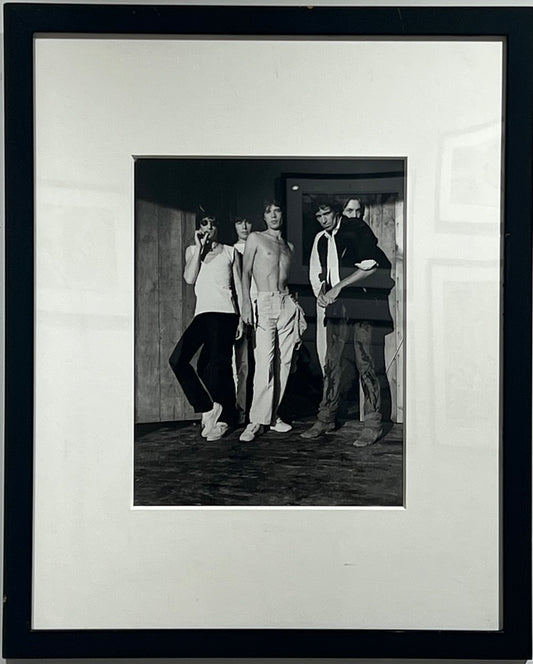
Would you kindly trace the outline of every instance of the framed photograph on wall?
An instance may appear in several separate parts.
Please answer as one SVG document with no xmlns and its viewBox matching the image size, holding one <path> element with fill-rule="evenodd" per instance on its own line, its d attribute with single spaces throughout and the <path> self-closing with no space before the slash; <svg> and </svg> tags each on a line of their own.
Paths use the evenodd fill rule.
<svg viewBox="0 0 533 664">
<path fill-rule="evenodd" d="M 5 5 L 6 175 L 6 345 L 4 657 L 306 657 L 528 659 L 531 655 L 531 281 L 533 10 L 524 8 L 264 7 L 18 4 Z"/>
</svg>

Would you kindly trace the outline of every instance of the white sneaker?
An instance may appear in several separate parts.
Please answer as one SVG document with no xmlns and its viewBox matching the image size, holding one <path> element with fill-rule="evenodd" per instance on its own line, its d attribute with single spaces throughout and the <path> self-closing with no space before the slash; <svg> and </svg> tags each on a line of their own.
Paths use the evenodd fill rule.
<svg viewBox="0 0 533 664">
<path fill-rule="evenodd" d="M 207 433 L 206 438 L 207 441 L 215 441 L 220 439 L 224 436 L 227 431 L 229 427 L 227 423 L 221 422 L 217 422 L 211 430 Z"/>
<path fill-rule="evenodd" d="M 220 403 L 214 402 L 213 407 L 209 412 L 202 413 L 202 431 L 201 433 L 202 437 L 207 438 L 207 437 L 216 424 L 218 419 L 222 412 L 222 407 Z"/>
<path fill-rule="evenodd" d="M 280 433 L 286 433 L 291 430 L 292 430 L 292 425 L 288 424 L 283 421 L 278 417 L 276 420 L 275 424 L 270 426 L 270 430 Z"/>
<path fill-rule="evenodd" d="M 240 434 L 239 440 L 243 442 L 249 442 L 253 441 L 255 437 L 263 432 L 263 425 L 254 423 L 249 423 L 241 435 Z"/>
</svg>

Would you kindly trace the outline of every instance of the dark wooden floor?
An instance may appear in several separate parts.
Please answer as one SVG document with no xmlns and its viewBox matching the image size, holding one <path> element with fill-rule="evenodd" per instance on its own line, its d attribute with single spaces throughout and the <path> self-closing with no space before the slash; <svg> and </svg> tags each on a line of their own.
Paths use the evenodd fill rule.
<svg viewBox="0 0 533 664">
<path fill-rule="evenodd" d="M 362 424 L 354 421 L 348 422 L 336 431 L 315 440 L 302 439 L 298 434 L 310 425 L 311 421 L 293 423 L 294 429 L 286 435 L 269 431 L 250 443 L 242 443 L 237 439 L 242 429 L 238 429 L 217 442 L 207 442 L 201 437 L 199 423 L 168 424 L 155 428 L 137 427 L 135 447 L 134 505 L 139 506 L 233 506 L 402 506 L 403 474 L 403 438 L 402 425 L 394 425 L 382 440 L 368 448 L 356 448 L 352 444 Z"/>
</svg>

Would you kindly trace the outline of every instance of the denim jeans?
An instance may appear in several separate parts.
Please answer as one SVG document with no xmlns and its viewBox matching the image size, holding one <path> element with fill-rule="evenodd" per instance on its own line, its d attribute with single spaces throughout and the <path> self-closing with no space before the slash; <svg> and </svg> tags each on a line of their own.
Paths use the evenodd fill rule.
<svg viewBox="0 0 533 664">
<path fill-rule="evenodd" d="M 327 341 L 324 374 L 323 394 L 317 417 L 323 423 L 334 423 L 341 399 L 341 378 L 344 347 L 346 343 L 352 342 L 354 346 L 355 361 L 361 382 L 365 399 L 365 426 L 378 431 L 384 418 L 383 407 L 383 395 L 390 401 L 390 392 L 384 364 L 384 330 L 370 321 L 357 321 L 342 319 L 326 319 L 326 335 Z M 385 413 L 386 420 L 391 414 Z"/>
</svg>

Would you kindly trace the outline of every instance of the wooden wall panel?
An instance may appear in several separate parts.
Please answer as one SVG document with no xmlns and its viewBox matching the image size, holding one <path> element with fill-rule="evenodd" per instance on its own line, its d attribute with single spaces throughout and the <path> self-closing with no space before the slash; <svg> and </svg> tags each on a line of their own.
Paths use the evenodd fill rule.
<svg viewBox="0 0 533 664">
<path fill-rule="evenodd" d="M 159 342 L 159 298 L 158 259 L 159 244 L 158 231 L 158 210 L 155 204 L 139 200 L 136 205 L 136 239 L 135 272 L 136 289 L 135 302 L 135 422 L 157 421 L 154 417 L 159 415 L 160 393 L 160 363 L 158 350 Z"/>
<path fill-rule="evenodd" d="M 399 324 L 395 285 L 389 297 L 389 304 L 394 323 L 394 331 L 385 338 L 385 360 L 391 393 L 391 417 L 392 421 L 398 422 L 398 379 L 396 358 L 397 350 L 397 328 Z M 392 277 L 396 282 L 397 245 L 396 240 L 396 203 L 397 197 L 384 194 L 382 198 L 382 218 L 381 241 L 387 255 L 392 264 Z"/>
<path fill-rule="evenodd" d="M 382 205 L 382 217 L 381 240 L 382 246 L 386 247 L 386 254 L 394 265 L 396 254 L 396 229 L 395 225 L 396 217 L 396 196 L 385 195 Z"/>
<path fill-rule="evenodd" d="M 396 315 L 395 338 L 396 354 L 395 359 L 397 382 L 397 403 L 396 422 L 404 423 L 405 391 L 405 373 L 404 369 L 405 353 L 404 346 L 405 302 L 404 259 L 404 206 L 403 201 L 398 200 L 396 204 L 396 209 L 395 213 L 396 221 L 396 252 L 395 275 L 396 286 L 392 294 L 395 299 Z"/>
<path fill-rule="evenodd" d="M 160 247 L 159 257 L 161 302 L 160 313 L 160 325 L 161 335 L 160 346 L 161 368 L 161 421 L 179 421 L 195 419 L 198 417 L 186 399 L 182 390 L 168 364 L 168 358 L 184 330 L 193 318 L 195 302 L 194 289 L 184 281 L 183 276 L 185 249 L 193 236 L 194 226 L 194 214 L 166 208 L 159 208 L 159 225 Z"/>
<path fill-rule="evenodd" d="M 188 284 L 182 278 L 181 285 L 181 297 L 183 304 L 183 317 L 186 326 L 193 319 L 196 302 L 196 298 L 194 294 L 194 287 Z M 184 248 L 194 243 L 195 221 L 195 215 L 191 213 L 182 213 L 182 220 L 183 244 Z M 192 415 L 193 410 L 189 407 L 189 411 Z"/>
<path fill-rule="evenodd" d="M 182 239 L 181 214 L 168 208 L 160 207 L 158 217 L 159 236 L 160 240 L 159 257 L 160 307 L 159 313 L 160 327 L 159 349 L 160 361 L 160 389 L 161 393 L 159 421 L 184 420 L 185 402 L 184 396 L 168 363 L 169 357 L 183 330 L 183 316 L 182 285 L 183 259 L 184 251 Z"/>
<path fill-rule="evenodd" d="M 400 272 L 403 276 L 403 262 L 398 250 L 398 241 L 397 234 L 403 227 L 403 208 L 397 199 L 397 195 L 385 194 L 376 194 L 374 202 L 368 204 L 365 215 L 365 219 L 378 239 L 379 245 L 392 263 L 392 276 L 396 283 L 389 297 L 389 303 L 394 325 L 394 331 L 385 338 L 385 361 L 391 393 L 391 419 L 395 422 L 403 422 L 403 390 L 399 388 L 399 383 L 403 378 L 403 374 L 399 373 L 399 364 L 403 357 L 399 358 L 399 352 L 403 333 L 401 328 L 403 324 L 403 318 L 400 311 L 403 306 L 403 282 L 399 283 L 397 276 Z M 364 395 L 360 388 L 361 415 L 364 415 Z"/>
<path fill-rule="evenodd" d="M 191 420 L 198 417 L 188 403 L 168 364 L 168 360 L 175 345 L 194 314 L 195 298 L 193 288 L 184 283 L 183 276 L 185 245 L 190 243 L 194 230 L 194 215 L 147 202 L 139 201 L 136 211 L 136 271 L 135 398 L 135 423 Z"/>
</svg>

